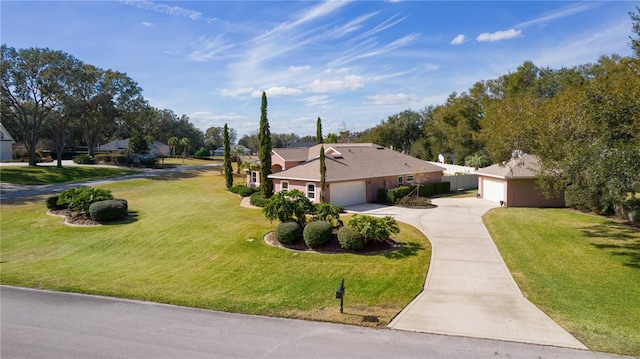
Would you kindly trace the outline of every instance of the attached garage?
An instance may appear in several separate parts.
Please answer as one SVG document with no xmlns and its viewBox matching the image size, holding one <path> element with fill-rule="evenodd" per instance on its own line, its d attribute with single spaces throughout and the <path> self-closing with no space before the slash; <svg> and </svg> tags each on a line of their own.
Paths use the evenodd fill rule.
<svg viewBox="0 0 640 359">
<path fill-rule="evenodd" d="M 333 204 L 339 206 L 346 206 L 364 203 L 366 202 L 366 186 L 365 181 L 352 181 L 346 182 L 331 183 L 329 189 L 329 201 Z"/>
<path fill-rule="evenodd" d="M 482 197 L 487 200 L 498 203 L 505 200 L 505 182 L 500 180 L 494 179 L 490 179 L 486 177 L 480 177 L 482 182 L 481 184 L 482 192 Z"/>
</svg>

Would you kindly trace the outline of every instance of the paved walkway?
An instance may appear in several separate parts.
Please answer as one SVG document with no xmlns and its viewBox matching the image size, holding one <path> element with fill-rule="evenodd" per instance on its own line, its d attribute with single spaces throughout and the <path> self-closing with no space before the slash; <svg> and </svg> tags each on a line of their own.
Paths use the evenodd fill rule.
<svg viewBox="0 0 640 359">
<path fill-rule="evenodd" d="M 432 257 L 424 289 L 388 326 L 394 329 L 502 340 L 583 349 L 587 348 L 526 299 L 517 286 L 492 239 L 485 228 L 481 218 L 484 213 L 497 205 L 488 201 L 474 198 L 452 199 L 433 199 L 438 208 L 422 210 L 366 205 L 349 207 L 349 211 L 377 215 L 392 215 L 398 220 L 415 226 L 428 237 L 432 245 Z"/>
</svg>

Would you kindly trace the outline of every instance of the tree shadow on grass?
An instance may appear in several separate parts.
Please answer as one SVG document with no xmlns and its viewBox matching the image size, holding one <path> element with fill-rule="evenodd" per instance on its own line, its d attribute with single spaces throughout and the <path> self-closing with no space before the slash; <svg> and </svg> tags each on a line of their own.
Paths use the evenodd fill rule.
<svg viewBox="0 0 640 359">
<path fill-rule="evenodd" d="M 426 250 L 421 244 L 413 242 L 399 242 L 397 248 L 389 252 L 382 254 L 388 259 L 394 259 L 398 260 L 417 255 L 419 251 Z"/>
<path fill-rule="evenodd" d="M 627 226 L 612 221 L 608 221 L 598 225 L 582 228 L 581 230 L 586 237 L 593 239 L 591 245 L 596 248 L 605 250 L 613 255 L 623 257 L 623 265 L 630 267 L 640 269 L 640 232 L 635 228 Z"/>
</svg>

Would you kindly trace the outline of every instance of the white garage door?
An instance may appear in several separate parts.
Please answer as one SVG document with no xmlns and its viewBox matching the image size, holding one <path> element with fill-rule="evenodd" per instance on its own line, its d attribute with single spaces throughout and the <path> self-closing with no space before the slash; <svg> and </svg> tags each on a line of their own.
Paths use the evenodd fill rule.
<svg viewBox="0 0 640 359">
<path fill-rule="evenodd" d="M 366 202 L 366 187 L 364 181 L 351 181 L 353 182 L 332 183 L 330 186 L 330 202 L 335 205 L 340 206 L 345 206 L 363 203 Z"/>
<path fill-rule="evenodd" d="M 491 180 L 483 177 L 483 198 L 491 201 L 499 203 L 500 201 L 504 201 L 504 188 L 505 182 L 496 180 Z"/>
</svg>

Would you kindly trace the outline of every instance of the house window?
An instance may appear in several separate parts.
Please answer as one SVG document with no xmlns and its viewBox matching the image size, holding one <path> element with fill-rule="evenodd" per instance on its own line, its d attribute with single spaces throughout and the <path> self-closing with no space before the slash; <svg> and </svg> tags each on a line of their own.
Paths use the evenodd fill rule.
<svg viewBox="0 0 640 359">
<path fill-rule="evenodd" d="M 316 188 L 315 184 L 311 183 L 308 183 L 306 186 L 306 192 L 307 198 L 312 199 L 310 200 L 315 200 L 315 196 Z"/>
<path fill-rule="evenodd" d="M 288 191 L 289 189 L 289 183 L 286 181 L 282 181 L 281 184 L 281 191 Z"/>
<path fill-rule="evenodd" d="M 407 175 L 407 183 L 412 183 L 414 180 L 414 176 L 412 175 Z"/>
<path fill-rule="evenodd" d="M 251 174 L 250 183 L 257 183 L 257 171 L 252 171 Z"/>
<path fill-rule="evenodd" d="M 402 186 L 403 184 L 403 176 L 399 176 L 398 179 L 398 186 Z"/>
</svg>

